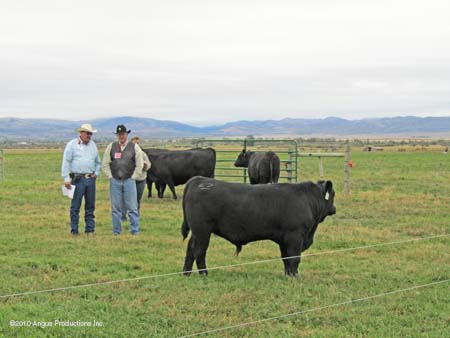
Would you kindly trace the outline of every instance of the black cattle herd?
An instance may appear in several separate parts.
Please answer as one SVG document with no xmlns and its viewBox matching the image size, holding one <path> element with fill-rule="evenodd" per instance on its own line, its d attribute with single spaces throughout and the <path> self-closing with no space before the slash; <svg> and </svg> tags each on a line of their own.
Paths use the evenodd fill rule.
<svg viewBox="0 0 450 338">
<path fill-rule="evenodd" d="M 199 272 L 207 276 L 206 255 L 212 233 L 226 239 L 236 246 L 236 255 L 241 251 L 242 246 L 250 242 L 262 240 L 271 240 L 279 245 L 286 276 L 297 276 L 301 253 L 311 246 L 318 226 L 326 217 L 336 213 L 334 202 L 335 193 L 331 181 L 292 183 L 277 183 L 280 175 L 280 159 L 273 151 L 253 152 L 244 148 L 234 163 L 235 167 L 247 167 L 251 184 L 225 182 L 214 179 L 216 160 L 216 151 L 211 148 L 197 148 L 189 150 L 173 151 L 161 149 L 143 149 L 147 154 L 152 164 L 147 174 L 148 197 L 152 196 L 151 190 L 154 182 L 159 198 L 163 198 L 166 185 L 171 191 L 174 199 L 178 199 L 174 187 L 185 183 L 182 205 L 183 209 L 183 222 L 180 230 L 185 240 L 191 231 L 187 248 L 183 270 L 185 275 L 190 275 L 195 261 Z"/>
</svg>

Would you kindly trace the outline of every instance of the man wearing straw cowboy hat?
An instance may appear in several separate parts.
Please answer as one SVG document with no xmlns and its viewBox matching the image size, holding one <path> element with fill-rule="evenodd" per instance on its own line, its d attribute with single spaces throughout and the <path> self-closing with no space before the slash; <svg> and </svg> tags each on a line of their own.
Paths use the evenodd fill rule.
<svg viewBox="0 0 450 338">
<path fill-rule="evenodd" d="M 121 220 L 123 211 L 128 214 L 130 221 L 130 231 L 133 236 L 139 234 L 139 216 L 137 199 L 136 180 L 139 176 L 144 166 L 142 151 L 137 144 L 128 141 L 128 134 L 132 131 L 127 129 L 124 125 L 118 125 L 116 128 L 117 141 L 110 143 L 106 148 L 102 163 L 102 169 L 107 177 L 110 179 L 110 195 L 112 214 L 113 235 L 118 235 L 122 232 Z"/>
<path fill-rule="evenodd" d="M 70 212 L 71 234 L 75 236 L 78 235 L 79 215 L 83 196 L 85 200 L 85 234 L 94 234 L 95 230 L 95 218 L 94 214 L 95 208 L 96 186 L 96 179 L 100 173 L 101 163 L 96 144 L 90 139 L 95 131 L 91 124 L 84 124 L 74 131 L 79 132 L 79 137 L 69 141 L 65 147 L 62 164 L 62 174 L 66 188 L 70 190 L 72 185 L 76 185 L 71 204 Z"/>
</svg>

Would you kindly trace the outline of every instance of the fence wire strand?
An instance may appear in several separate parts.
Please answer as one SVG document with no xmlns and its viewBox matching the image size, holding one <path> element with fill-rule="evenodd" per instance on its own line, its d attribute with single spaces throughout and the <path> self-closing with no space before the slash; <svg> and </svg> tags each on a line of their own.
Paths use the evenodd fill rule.
<svg viewBox="0 0 450 338">
<path fill-rule="evenodd" d="M 208 270 L 208 271 L 252 265 L 272 262 L 282 260 L 287 260 L 301 257 L 302 258 L 312 257 L 352 251 L 386 246 L 434 239 L 448 237 L 450 234 L 442 234 L 440 235 L 436 235 L 411 239 L 388 242 L 356 247 L 339 249 L 314 253 L 302 255 L 280 258 L 280 257 L 263 260 L 213 267 L 205 269 L 195 269 L 188 271 L 183 271 L 145 276 L 124 279 L 99 282 L 63 287 L 48 289 L 1 295 L 0 299 L 4 299 L 46 293 L 71 290 L 99 286 L 136 281 L 179 275 L 187 273 L 193 273 Z"/>
<path fill-rule="evenodd" d="M 450 278 L 446 280 L 438 281 L 425 284 L 397 290 L 387 292 L 375 295 L 365 297 L 328 305 L 313 308 L 309 309 L 286 314 L 243 323 L 209 330 L 201 332 L 190 334 L 183 336 L 178 337 L 181 338 L 185 338 L 209 334 L 243 327 L 253 325 L 259 324 L 265 322 L 282 319 L 289 317 L 296 316 L 308 313 L 341 306 L 348 305 L 356 303 L 383 297 L 400 293 L 414 290 L 446 283 L 450 282 Z"/>
</svg>

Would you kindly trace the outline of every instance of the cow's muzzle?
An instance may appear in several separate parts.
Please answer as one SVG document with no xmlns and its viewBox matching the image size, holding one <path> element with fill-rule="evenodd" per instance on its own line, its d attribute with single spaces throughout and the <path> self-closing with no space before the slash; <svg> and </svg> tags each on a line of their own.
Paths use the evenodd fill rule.
<svg viewBox="0 0 450 338">
<path fill-rule="evenodd" d="M 333 206 L 330 213 L 329 214 L 330 216 L 336 214 L 336 207 Z"/>
</svg>

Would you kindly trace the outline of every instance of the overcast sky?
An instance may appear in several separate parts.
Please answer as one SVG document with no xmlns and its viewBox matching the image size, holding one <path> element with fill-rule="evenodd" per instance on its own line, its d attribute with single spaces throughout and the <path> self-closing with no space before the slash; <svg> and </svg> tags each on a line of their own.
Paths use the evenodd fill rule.
<svg viewBox="0 0 450 338">
<path fill-rule="evenodd" d="M 339 1 L 329 0 L 301 1 L 266 0 L 144 1 L 56 0 L 2 0 L 0 14 L 0 117 L 59 118 L 74 120 L 126 115 L 181 121 L 200 125 L 245 119 L 317 118 L 332 116 L 354 119 L 397 115 L 450 116 L 450 0 Z"/>
</svg>

